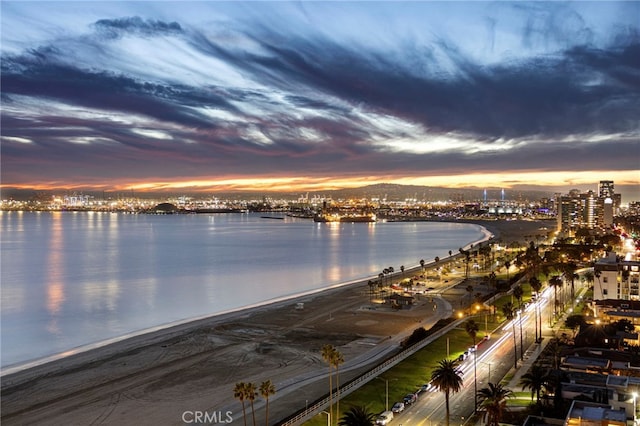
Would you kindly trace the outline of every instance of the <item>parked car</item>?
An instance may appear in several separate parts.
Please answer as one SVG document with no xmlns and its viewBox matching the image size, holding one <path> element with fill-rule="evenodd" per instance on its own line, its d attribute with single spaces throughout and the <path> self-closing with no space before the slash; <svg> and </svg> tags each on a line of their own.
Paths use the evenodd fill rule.
<svg viewBox="0 0 640 426">
<path fill-rule="evenodd" d="M 392 407 L 391 411 L 394 413 L 399 413 L 405 410 L 405 406 L 403 402 L 396 402 Z"/>
<path fill-rule="evenodd" d="M 408 394 L 404 397 L 403 401 L 405 405 L 409 405 L 417 401 L 417 397 L 415 394 L 411 393 L 409 394 Z"/>
<path fill-rule="evenodd" d="M 393 419 L 394 415 L 392 411 L 385 411 L 380 414 L 376 420 L 376 425 L 386 425 Z"/>
</svg>

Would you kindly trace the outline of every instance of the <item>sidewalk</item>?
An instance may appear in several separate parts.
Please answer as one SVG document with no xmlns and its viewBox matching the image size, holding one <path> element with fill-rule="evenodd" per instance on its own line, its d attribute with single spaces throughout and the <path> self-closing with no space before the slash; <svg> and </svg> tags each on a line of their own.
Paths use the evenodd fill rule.
<svg viewBox="0 0 640 426">
<path fill-rule="evenodd" d="M 553 329 L 547 329 L 543 336 L 541 343 L 532 343 L 526 351 L 524 355 L 524 361 L 518 362 L 518 367 L 515 371 L 510 381 L 506 387 L 507 388 L 513 391 L 517 391 L 521 390 L 520 380 L 522 376 L 527 373 L 543 351 L 544 349 L 554 336 Z"/>
<path fill-rule="evenodd" d="M 567 310 L 551 327 L 547 326 L 543 328 L 543 340 L 539 343 L 532 343 L 526 351 L 524 355 L 524 360 L 519 363 L 518 367 L 515 371 L 513 376 L 506 387 L 514 391 L 521 389 L 520 380 L 522 375 L 526 374 L 552 339 L 556 337 L 564 324 L 569 313 Z"/>
</svg>

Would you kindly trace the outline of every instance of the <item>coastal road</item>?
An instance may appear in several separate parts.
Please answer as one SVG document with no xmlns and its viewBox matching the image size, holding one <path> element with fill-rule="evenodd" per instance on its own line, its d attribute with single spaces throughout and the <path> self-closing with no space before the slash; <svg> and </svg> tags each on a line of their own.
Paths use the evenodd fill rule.
<svg viewBox="0 0 640 426">
<path fill-rule="evenodd" d="M 490 340 L 480 344 L 476 353 L 476 366 L 477 388 L 481 389 L 489 383 L 497 383 L 514 367 L 513 330 L 512 322 L 508 322 L 493 332 Z M 408 426 L 437 426 L 445 424 L 446 412 L 444 394 L 432 387 L 421 394 L 417 402 L 407 408 L 393 419 L 394 424 Z M 463 386 L 460 392 L 450 394 L 450 426 L 464 425 L 474 413 L 474 355 L 461 362 L 460 368 L 463 374 Z M 535 329 L 534 303 L 525 308 L 522 318 L 522 331 Z M 544 312 L 549 300 L 550 292 L 546 292 L 538 303 L 540 311 Z M 519 325 L 516 318 L 516 340 L 518 347 L 518 363 L 520 363 L 520 344 Z M 528 332 L 525 348 L 533 343 L 533 334 Z M 520 389 L 510 389 L 515 391 Z"/>
</svg>

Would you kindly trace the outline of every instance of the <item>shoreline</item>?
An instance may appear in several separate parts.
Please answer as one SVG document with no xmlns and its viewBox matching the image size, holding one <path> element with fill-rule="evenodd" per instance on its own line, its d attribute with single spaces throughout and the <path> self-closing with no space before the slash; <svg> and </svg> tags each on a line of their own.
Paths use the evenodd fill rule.
<svg viewBox="0 0 640 426">
<path fill-rule="evenodd" d="M 130 349 L 141 344 L 152 344 L 157 341 L 172 337 L 176 334 L 183 333 L 207 324 L 215 324 L 249 315 L 263 309 L 277 308 L 283 305 L 299 302 L 304 302 L 306 298 L 351 286 L 364 285 L 370 280 L 377 280 L 379 276 L 368 276 L 334 284 L 329 286 L 275 298 L 253 304 L 231 309 L 213 314 L 179 320 L 136 331 L 119 336 L 69 349 L 63 352 L 19 363 L 11 364 L 0 368 L 0 377 L 5 383 L 7 378 L 20 373 L 41 369 L 48 364 L 55 364 L 65 360 L 77 360 L 81 363 Z M 465 223 L 477 225 L 484 229 L 484 239 L 470 242 L 461 248 L 465 249 L 490 240 L 499 240 L 504 231 L 500 228 L 504 227 L 505 221 L 500 221 L 501 226 L 490 226 L 497 221 L 460 219 L 462 220 L 432 220 L 432 222 L 455 223 Z M 405 271 L 408 274 L 421 268 L 419 264 L 408 267 Z M 432 260 L 424 264 L 426 269 L 436 262 Z M 456 257 L 460 253 L 455 253 L 440 260 L 444 261 L 451 257 Z M 100 357 L 92 357 L 98 351 L 104 351 Z M 401 273 L 396 270 L 395 275 Z M 88 360 L 79 358 L 89 358 Z"/>
<path fill-rule="evenodd" d="M 184 322 L 2 376 L 2 424 L 20 424 L 184 424 L 180 415 L 186 411 L 231 411 L 239 417 L 241 405 L 233 396 L 233 385 L 240 381 L 258 383 L 271 379 L 278 391 L 271 399 L 270 412 L 275 422 L 325 394 L 327 385 L 321 376 L 327 371 L 319 349 L 329 342 L 343 353 L 347 362 L 366 359 L 375 364 L 376 354 L 397 350 L 400 341 L 420 326 L 428 328 L 442 315 L 451 315 L 444 304 L 435 312 L 428 298 L 418 298 L 413 307 L 400 310 L 372 303 L 367 284 L 368 278 L 353 280 L 293 297 L 287 297 L 257 306 Z M 476 223 L 488 231 L 486 235 L 513 235 L 513 228 L 497 234 L 497 227 Z M 453 289 L 449 296 L 456 300 L 465 294 L 465 289 Z M 408 275 L 422 267 L 418 265 L 404 270 Z M 304 310 L 295 310 L 295 303 L 304 302 Z M 309 376 L 320 378 L 309 383 Z M 265 408 L 258 400 L 257 409 Z M 344 372 L 346 381 L 350 373 Z"/>
<path fill-rule="evenodd" d="M 78 363 L 94 361 L 92 355 L 99 351 L 103 352 L 97 359 L 116 353 L 128 350 L 143 343 L 147 345 L 171 337 L 176 333 L 184 333 L 204 325 L 215 324 L 244 316 L 248 316 L 262 309 L 274 309 L 289 304 L 304 302 L 310 297 L 351 286 L 366 285 L 369 280 L 377 280 L 378 276 L 371 276 L 358 278 L 324 287 L 290 295 L 283 296 L 217 313 L 175 321 L 136 331 L 112 338 L 76 347 L 63 352 L 21 363 L 8 365 L 0 369 L 0 378 L 4 382 L 13 376 L 34 369 L 34 375 L 38 374 L 35 370 L 44 369 L 49 363 L 54 368 L 56 363 L 67 361 L 70 362 L 78 359 Z M 483 239 L 467 243 L 463 248 L 467 248 L 488 241 L 495 237 L 492 232 L 479 223 L 468 222 L 483 227 Z M 419 264 L 406 268 L 405 273 L 409 274 L 421 268 Z M 424 264 L 427 269 L 436 262 L 432 260 Z M 398 275 L 401 271 L 396 271 L 393 275 Z M 449 257 L 456 257 L 457 253 Z M 440 260 L 447 260 L 449 256 Z"/>
</svg>

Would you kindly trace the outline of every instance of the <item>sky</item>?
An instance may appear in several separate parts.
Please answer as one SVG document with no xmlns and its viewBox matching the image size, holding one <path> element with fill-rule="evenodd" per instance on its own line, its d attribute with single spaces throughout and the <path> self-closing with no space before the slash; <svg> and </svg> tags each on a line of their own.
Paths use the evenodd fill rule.
<svg viewBox="0 0 640 426">
<path fill-rule="evenodd" d="M 307 191 L 388 183 L 457 187 L 595 188 L 601 179 L 640 193 L 640 2 L 374 1 L 294 1 L 171 2 L 167 1 L 47 2 L 1 1 L 1 188 L 200 191 L 244 189 Z"/>
</svg>

